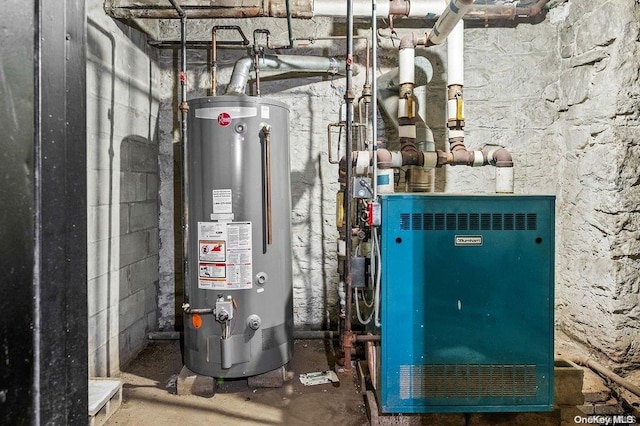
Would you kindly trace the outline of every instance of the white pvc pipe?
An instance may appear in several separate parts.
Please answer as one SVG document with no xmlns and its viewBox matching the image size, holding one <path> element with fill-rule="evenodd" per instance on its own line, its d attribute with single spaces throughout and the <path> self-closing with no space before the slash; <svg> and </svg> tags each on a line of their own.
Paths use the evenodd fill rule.
<svg viewBox="0 0 640 426">
<path fill-rule="evenodd" d="M 419 1 L 412 1 L 410 4 L 410 10 L 408 16 L 410 17 L 414 17 L 431 18 L 442 14 L 447 6 L 447 2 L 444 0 L 423 0 Z"/>
<path fill-rule="evenodd" d="M 447 0 L 421 0 L 419 1 L 411 1 L 409 5 L 409 10 L 407 16 L 431 19 L 442 14 L 447 7 Z M 313 5 L 313 16 L 342 17 L 346 16 L 346 2 L 343 0 L 314 0 Z M 369 0 L 353 0 L 353 11 L 354 17 L 363 18 L 371 16 L 372 8 Z M 390 9 L 389 0 L 383 0 L 376 5 L 375 16 L 384 18 L 388 17 Z"/>
<path fill-rule="evenodd" d="M 447 119 L 449 120 L 453 120 L 455 121 L 457 117 L 457 108 L 458 104 L 456 99 L 448 99 L 447 102 Z M 452 131 L 449 132 L 450 137 L 454 137 L 451 135 Z M 464 134 L 460 135 L 464 137 Z M 464 105 L 463 103 L 463 107 L 464 109 Z"/>
<path fill-rule="evenodd" d="M 408 48 L 400 49 L 399 54 L 399 79 L 398 81 L 400 85 L 407 83 L 415 84 L 415 69 L 414 65 L 415 53 L 415 49 L 412 47 Z"/>
<path fill-rule="evenodd" d="M 461 19 L 451 32 L 447 40 L 447 85 L 464 85 L 464 23 Z"/>
<path fill-rule="evenodd" d="M 391 165 L 393 168 L 397 168 L 402 167 L 402 155 L 400 151 L 392 151 L 391 154 Z"/>
<path fill-rule="evenodd" d="M 495 189 L 496 193 L 514 193 L 514 167 L 496 167 L 496 187 Z"/>
<path fill-rule="evenodd" d="M 474 2 L 474 0 L 451 0 L 448 6 L 441 15 L 434 26 L 428 37 L 427 45 L 435 45 L 440 44 L 444 41 L 455 26 L 463 17 Z"/>
<path fill-rule="evenodd" d="M 313 16 L 340 17 L 345 17 L 347 12 L 347 2 L 343 0 L 314 0 L 313 5 Z M 372 13 L 372 7 L 371 0 L 353 0 L 353 16 L 359 18 L 370 17 Z M 383 1 L 378 3 L 376 9 L 376 16 L 384 18 L 388 17 L 389 13 L 389 1 Z"/>
<path fill-rule="evenodd" d="M 448 131 L 449 138 L 463 138 L 464 136 L 464 131 L 462 130 L 456 130 L 452 129 Z"/>
<path fill-rule="evenodd" d="M 432 170 L 437 167 L 438 154 L 434 151 L 425 151 L 427 152 L 423 152 L 424 161 L 423 165 L 423 169 L 428 170 Z"/>
</svg>

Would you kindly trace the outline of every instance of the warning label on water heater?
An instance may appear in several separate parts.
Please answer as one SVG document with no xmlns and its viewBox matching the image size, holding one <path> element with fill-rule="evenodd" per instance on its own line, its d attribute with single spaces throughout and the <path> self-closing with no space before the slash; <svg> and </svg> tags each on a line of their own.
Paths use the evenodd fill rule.
<svg viewBox="0 0 640 426">
<path fill-rule="evenodd" d="M 251 222 L 198 222 L 198 287 L 202 289 L 221 290 L 229 290 L 248 289 L 252 288 L 252 235 Z"/>
<path fill-rule="evenodd" d="M 232 213 L 232 189 L 212 189 L 213 209 L 212 208 L 214 214 Z"/>
</svg>

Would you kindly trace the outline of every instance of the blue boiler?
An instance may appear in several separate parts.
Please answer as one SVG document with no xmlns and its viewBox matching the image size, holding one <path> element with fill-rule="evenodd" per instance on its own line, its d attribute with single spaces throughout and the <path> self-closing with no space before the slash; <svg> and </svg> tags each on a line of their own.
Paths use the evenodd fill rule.
<svg viewBox="0 0 640 426">
<path fill-rule="evenodd" d="M 391 413 L 547 411 L 553 408 L 554 272 L 554 220 L 555 196 L 414 194 L 382 195 L 382 302 L 381 352 L 379 393 L 382 412 Z"/>
</svg>

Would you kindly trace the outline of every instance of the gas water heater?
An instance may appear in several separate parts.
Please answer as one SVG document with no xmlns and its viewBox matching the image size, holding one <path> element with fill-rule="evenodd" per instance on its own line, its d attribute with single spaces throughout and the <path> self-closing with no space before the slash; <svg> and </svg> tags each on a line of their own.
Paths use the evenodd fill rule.
<svg viewBox="0 0 640 426">
<path fill-rule="evenodd" d="M 188 304 L 185 309 L 185 365 L 198 374 L 218 377 L 235 378 L 256 375 L 279 368 L 291 359 L 293 346 L 293 325 L 290 212 L 289 111 L 285 104 L 268 99 L 245 96 L 221 96 L 191 100 L 188 116 L 188 248 L 187 252 L 188 272 L 186 289 Z"/>
</svg>

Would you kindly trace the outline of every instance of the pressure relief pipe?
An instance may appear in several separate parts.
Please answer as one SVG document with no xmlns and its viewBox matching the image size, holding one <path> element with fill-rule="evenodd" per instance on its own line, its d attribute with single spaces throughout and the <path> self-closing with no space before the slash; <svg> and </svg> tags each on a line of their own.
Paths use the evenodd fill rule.
<svg viewBox="0 0 640 426">
<path fill-rule="evenodd" d="M 187 159 L 188 150 L 187 137 L 187 116 L 189 108 L 187 101 L 187 54 L 186 50 L 187 16 L 184 10 L 177 4 L 175 0 L 168 0 L 179 15 L 181 24 L 181 69 L 179 75 L 181 90 L 179 109 L 181 113 L 180 128 L 180 135 L 182 146 L 182 193 L 183 213 L 182 217 L 183 247 L 183 306 L 189 307 L 189 294 L 188 290 L 189 276 L 189 258 L 188 254 L 189 242 L 189 229 L 188 222 L 189 218 L 188 175 L 189 165 Z"/>
</svg>

